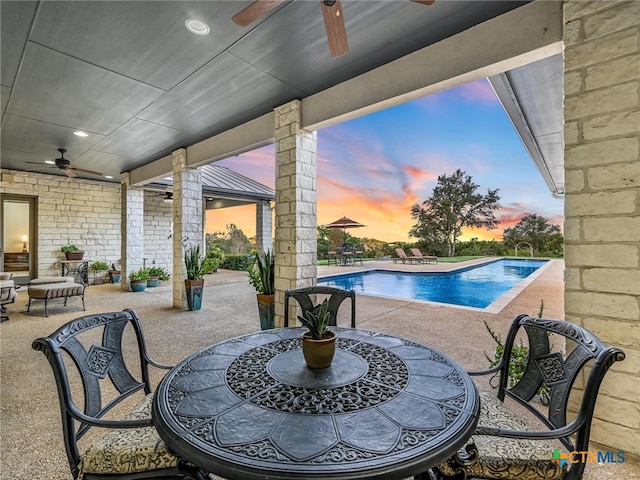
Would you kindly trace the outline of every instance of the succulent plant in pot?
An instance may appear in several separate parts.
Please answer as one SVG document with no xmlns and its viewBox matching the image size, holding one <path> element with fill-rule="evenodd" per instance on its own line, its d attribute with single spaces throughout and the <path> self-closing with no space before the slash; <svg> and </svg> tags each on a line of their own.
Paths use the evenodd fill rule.
<svg viewBox="0 0 640 480">
<path fill-rule="evenodd" d="M 257 255 L 255 263 L 247 269 L 250 284 L 256 289 L 260 322 L 262 330 L 271 329 L 275 327 L 275 260 L 270 250 Z"/>
<path fill-rule="evenodd" d="M 201 253 L 201 248 L 199 243 L 185 248 L 184 259 L 187 277 L 185 280 L 185 286 L 188 311 L 200 310 L 202 301 L 204 281 L 204 258 Z"/>
<path fill-rule="evenodd" d="M 302 335 L 302 349 L 304 357 L 308 367 L 314 369 L 320 369 L 329 367 L 333 359 L 335 352 L 336 333 L 328 329 L 330 318 L 328 299 L 325 299 L 322 303 L 318 305 L 311 310 L 306 311 L 303 316 L 299 316 L 296 318 L 309 330 Z"/>
</svg>

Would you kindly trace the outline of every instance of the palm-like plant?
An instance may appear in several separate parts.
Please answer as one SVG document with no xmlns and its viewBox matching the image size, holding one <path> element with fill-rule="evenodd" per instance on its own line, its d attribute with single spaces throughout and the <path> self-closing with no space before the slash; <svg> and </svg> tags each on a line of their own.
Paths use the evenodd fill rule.
<svg viewBox="0 0 640 480">
<path fill-rule="evenodd" d="M 303 316 L 297 316 L 298 320 L 308 329 L 310 337 L 316 340 L 320 340 L 327 337 L 330 315 L 329 310 L 328 299 L 325 299 L 322 303 L 318 305 L 311 310 L 306 311 Z"/>
<path fill-rule="evenodd" d="M 203 266 L 204 262 L 204 258 L 201 254 L 200 244 L 196 244 L 186 249 L 184 254 L 184 258 L 187 276 L 187 279 L 192 280 L 199 280 L 203 278 L 204 272 Z"/>
<path fill-rule="evenodd" d="M 249 281 L 259 294 L 270 295 L 275 294 L 275 260 L 273 254 L 269 251 L 263 252 L 265 253 L 258 254 L 255 264 L 258 267 L 253 266 L 248 269 Z"/>
</svg>

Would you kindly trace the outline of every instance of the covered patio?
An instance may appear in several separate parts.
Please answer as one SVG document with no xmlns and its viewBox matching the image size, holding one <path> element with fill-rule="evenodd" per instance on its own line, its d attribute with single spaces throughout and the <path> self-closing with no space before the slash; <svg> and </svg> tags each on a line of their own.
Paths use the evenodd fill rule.
<svg viewBox="0 0 640 480">
<path fill-rule="evenodd" d="M 392 52 L 376 46 L 375 64 L 363 66 L 351 61 L 329 85 L 312 84 L 316 78 L 302 79 L 300 93 L 271 84 L 277 94 L 266 100 L 248 96 L 252 107 L 219 109 L 225 120 L 214 127 L 204 111 L 198 118 L 207 127 L 187 132 L 180 142 L 167 142 L 180 124 L 193 126 L 191 113 L 204 94 L 180 91 L 168 96 L 186 109 L 166 112 L 164 125 L 147 121 L 154 116 L 108 118 L 99 111 L 92 129 L 100 134 L 101 148 L 80 148 L 72 158 L 91 168 L 106 153 L 121 176 L 113 182 L 53 180 L 25 172 L 25 162 L 45 158 L 62 129 L 62 138 L 72 138 L 72 126 L 60 126 L 73 115 L 68 107 L 74 103 L 68 93 L 78 88 L 79 72 L 89 64 L 89 74 L 81 79 L 91 85 L 100 77 L 94 70 L 97 59 L 76 66 L 80 53 L 68 61 L 69 70 L 56 68 L 60 48 L 44 52 L 44 38 L 29 42 L 29 61 L 21 63 L 19 54 L 10 57 L 14 70 L 3 68 L 3 194 L 50 196 L 53 202 L 41 202 L 40 232 L 48 231 L 50 237 L 38 239 L 39 263 L 49 269 L 58 249 L 49 238 L 60 234 L 60 225 L 46 217 L 58 215 L 50 184 L 78 206 L 99 193 L 109 200 L 107 220 L 85 227 L 97 249 L 104 233 L 111 235 L 122 251 L 123 274 L 142 265 L 143 185 L 170 174 L 174 175 L 173 241 L 174 307 L 182 306 L 182 239 L 186 236 L 198 243 L 202 238 L 201 210 L 201 183 L 196 167 L 269 143 L 276 143 L 276 202 L 277 314 L 282 319 L 284 289 L 310 285 L 316 280 L 315 220 L 316 131 L 325 126 L 468 81 L 496 75 L 564 53 L 564 133 L 541 132 L 564 156 L 563 167 L 545 162 L 543 167 L 563 175 L 562 191 L 566 200 L 566 267 L 564 309 L 556 314 L 589 327 L 608 341 L 629 351 L 629 360 L 616 367 L 605 383 L 598 421 L 592 439 L 637 455 L 637 420 L 638 354 L 637 335 L 638 311 L 638 228 L 638 204 L 636 175 L 630 179 L 625 172 L 638 167 L 637 115 L 638 111 L 638 74 L 627 66 L 636 59 L 638 50 L 637 2 L 554 2 L 538 1 L 515 5 L 510 12 L 495 12 L 471 22 L 437 39 L 425 39 L 422 45 L 406 46 Z M 28 81 L 38 78 L 65 91 L 56 97 L 60 105 L 23 95 L 27 88 L 13 83 L 20 65 Z M 7 35 L 21 49 L 31 25 L 26 16 L 13 24 L 22 35 Z M 294 52 L 301 63 L 318 50 L 310 40 L 299 44 L 307 50 Z M 148 80 L 139 93 L 138 100 L 163 94 Z M 239 49 L 255 60 L 263 38 L 257 32 L 251 39 L 259 45 Z M 118 140 L 123 124 L 138 125 L 137 135 Z M 26 128 L 27 124 L 46 125 L 47 136 Z M 35 105 L 46 106 L 41 118 L 29 117 Z M 74 43 L 65 30 L 53 42 Z M 153 137 L 162 139 L 152 147 L 139 140 Z M 48 91 L 36 82 L 26 85 L 35 92 Z M 124 150 L 135 153 L 125 169 Z M 24 322 L 17 321 L 2 330 L 20 329 Z M 114 74 L 119 65 L 108 65 L 106 77 Z M 73 225 L 62 230 L 63 239 L 74 232 Z M 292 50 L 274 48 L 285 59 Z M 35 9 L 35 2 L 20 2 L 21 7 Z M 44 1 L 40 14 L 55 5 Z M 131 86 L 119 84 L 119 96 Z M 254 69 L 244 66 L 246 80 Z M 177 59 L 173 73 L 183 71 Z M 37 69 L 48 70 L 45 76 L 36 76 Z M 183 316 L 185 312 L 173 310 L 171 316 Z M 71 18 L 75 12 L 68 11 L 60 18 Z M 212 317 L 202 315 L 199 321 L 210 322 Z M 397 25 L 394 34 L 407 35 Z M 50 82 L 55 71 L 60 82 Z M 141 109 L 126 105 L 136 113 Z M 549 176 L 550 187 L 557 184 Z"/>
</svg>

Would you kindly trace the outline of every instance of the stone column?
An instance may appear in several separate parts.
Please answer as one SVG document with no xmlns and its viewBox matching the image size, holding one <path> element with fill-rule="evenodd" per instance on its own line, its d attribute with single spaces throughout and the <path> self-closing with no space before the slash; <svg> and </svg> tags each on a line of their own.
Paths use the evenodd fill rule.
<svg viewBox="0 0 640 480">
<path fill-rule="evenodd" d="M 260 201 L 256 203 L 256 245 L 259 250 L 264 251 L 269 251 L 273 252 L 272 227 L 272 209 L 270 201 Z"/>
<path fill-rule="evenodd" d="M 565 65 L 564 69 L 565 117 L 565 315 L 568 320 L 585 326 L 608 344 L 622 348 L 626 354 L 626 361 L 615 363 L 605 378 L 598 397 L 591 435 L 593 441 L 633 455 L 640 455 L 640 411 L 637 400 L 640 395 L 640 246 L 640 168 L 639 149 L 640 111 L 639 107 L 640 73 L 639 41 L 640 37 L 640 3 L 636 1 L 585 2 L 578 0 L 569 0 L 564 3 Z"/>
<path fill-rule="evenodd" d="M 130 174 L 126 172 L 121 175 L 121 280 L 120 285 L 122 290 L 129 291 L 128 274 L 143 267 L 144 243 L 144 191 L 142 187 L 135 187 L 130 184 Z"/>
<path fill-rule="evenodd" d="M 317 281 L 316 177 L 317 133 L 301 130 L 301 103 L 297 100 L 275 109 L 276 173 L 275 240 L 275 280 L 276 296 L 275 300 L 276 326 L 283 326 L 284 316 L 284 290 L 312 286 Z"/>
<path fill-rule="evenodd" d="M 187 167 L 187 149 L 180 149 L 172 152 L 173 172 L 173 298 L 173 307 L 182 309 L 187 308 L 184 280 L 186 279 L 186 269 L 184 263 L 184 254 L 185 246 L 200 245 L 204 255 L 203 240 L 203 217 L 202 184 L 201 174 L 199 170 Z"/>
</svg>

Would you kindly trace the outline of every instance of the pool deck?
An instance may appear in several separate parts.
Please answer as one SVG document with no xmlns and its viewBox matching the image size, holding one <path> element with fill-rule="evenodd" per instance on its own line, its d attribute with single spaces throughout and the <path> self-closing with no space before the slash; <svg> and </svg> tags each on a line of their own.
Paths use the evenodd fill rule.
<svg viewBox="0 0 640 480">
<path fill-rule="evenodd" d="M 0 398 L 2 428 L 0 432 L 2 478 L 40 478 L 50 480 L 67 480 L 71 479 L 63 447 L 58 403 L 51 371 L 43 354 L 31 350 L 31 342 L 37 337 L 47 335 L 66 322 L 83 315 L 133 308 L 141 315 L 150 354 L 161 363 L 174 364 L 193 352 L 214 343 L 259 329 L 255 290 L 250 286 L 246 272 L 221 271 L 206 276 L 202 310 L 194 312 L 173 308 L 171 286 L 166 284 L 138 293 L 122 291 L 119 285 L 109 284 L 90 286 L 86 289 L 86 312 L 82 311 L 81 303 L 71 298 L 66 308 L 60 302 L 50 302 L 49 317 L 45 318 L 42 302 L 33 304 L 29 313 L 25 312 L 28 296 L 25 287 L 19 290 L 17 303 L 8 305 L 10 321 L 0 324 L 0 348 L 2 352 Z M 535 278 L 498 313 L 466 309 L 439 304 L 357 295 L 357 322 L 358 328 L 395 334 L 433 346 L 468 369 L 479 369 L 488 367 L 485 353 L 492 354 L 496 346 L 484 326 L 484 321 L 504 337 L 512 318 L 521 313 L 537 314 L 543 299 L 545 317 L 564 318 L 563 287 L 564 262 L 553 259 L 548 267 Z M 372 269 L 386 269 L 402 271 L 443 271 L 482 262 L 476 260 L 457 264 L 405 265 L 388 261 L 372 261 L 356 267 L 318 267 L 318 276 Z M 636 460 L 630 459 L 623 464 L 588 465 L 584 480 L 640 479 L 640 469 Z M 348 325 L 348 320 L 345 315 L 339 318 L 340 325 Z M 152 377 L 158 382 L 162 373 L 158 372 Z"/>
</svg>

